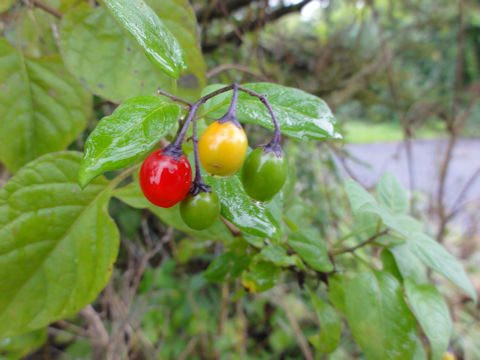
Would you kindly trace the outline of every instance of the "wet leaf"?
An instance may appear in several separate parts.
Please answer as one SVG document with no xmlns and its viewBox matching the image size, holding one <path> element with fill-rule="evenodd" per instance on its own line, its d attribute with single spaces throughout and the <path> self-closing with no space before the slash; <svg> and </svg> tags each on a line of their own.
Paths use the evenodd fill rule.
<svg viewBox="0 0 480 360">
<path fill-rule="evenodd" d="M 177 105 L 167 103 L 162 99 L 152 96 L 141 96 L 127 100 L 114 110 L 113 114 L 102 119 L 86 141 L 84 157 L 79 170 L 79 183 L 84 186 L 95 177 L 107 171 L 123 168 L 148 153 L 169 131 L 178 121 L 180 110 Z"/>
<path fill-rule="evenodd" d="M 172 79 L 151 63 L 130 37 L 125 34 L 109 13 L 102 7 L 94 9 L 85 5 L 72 9 L 64 15 L 61 25 L 60 38 L 62 55 L 66 65 L 82 84 L 92 92 L 104 98 L 114 102 L 120 102 L 139 95 L 155 95 L 159 86 L 166 91 L 191 100 L 198 97 L 205 85 L 205 66 L 195 31 L 196 23 L 191 8 L 185 0 L 150 0 L 146 1 L 155 11 L 169 29 L 176 37 L 186 54 L 187 67 L 180 75 L 176 85 Z"/>
<path fill-rule="evenodd" d="M 103 3 L 121 26 L 137 43 L 142 49 L 148 58 L 165 73 L 173 78 L 177 78 L 182 70 L 186 67 L 182 48 L 174 36 L 147 3 L 142 0 L 103 0 Z"/>
<path fill-rule="evenodd" d="M 416 321 L 404 301 L 400 284 L 393 276 L 387 273 L 374 271 L 362 273 L 353 278 L 346 289 L 346 300 L 345 298 L 347 320 L 356 342 L 369 359 L 399 360 L 412 359 L 415 348 L 416 328 Z"/>
<path fill-rule="evenodd" d="M 315 270 L 323 272 L 328 272 L 333 270 L 333 266 L 329 258 L 325 243 L 317 230 L 313 228 L 303 229 L 289 235 L 287 242 L 298 254 L 301 258 L 303 260 Z"/>
<path fill-rule="evenodd" d="M 84 128 L 91 109 L 91 97 L 67 71 L 58 56 L 52 56 L 39 59 L 28 58 L 10 46 L 3 37 L 0 41 L 0 80 L 2 91 L 0 91 L 0 158 L 10 171 L 15 172 L 22 166 L 32 160 L 46 153 L 62 150 L 68 146 L 80 133 Z"/>
<path fill-rule="evenodd" d="M 207 175 L 202 175 L 206 183 L 211 186 L 214 191 L 218 194 L 221 204 L 221 215 L 223 216 L 241 230 L 253 235 L 263 237 L 276 237 L 279 233 L 279 229 L 278 225 L 270 211 L 264 204 L 260 203 L 252 202 L 245 192 L 238 176 L 234 176 L 223 179 L 217 178 Z"/>
<path fill-rule="evenodd" d="M 95 299 L 109 279 L 118 250 L 119 236 L 117 227 L 106 211 L 111 194 L 106 179 L 98 178 L 82 191 L 77 182 L 77 175 L 81 154 L 74 151 L 45 155 L 22 168 L 0 191 L 0 271 L 2 278 L 0 285 L 0 336 L 11 336 L 44 327 L 50 323 L 74 314 Z"/>
<path fill-rule="evenodd" d="M 318 139 L 334 138 L 338 139 L 342 138 L 335 128 L 336 121 L 327 104 L 321 99 L 315 96 L 294 88 L 286 87 L 270 83 L 252 83 L 241 86 L 259 93 L 268 95 L 268 100 L 277 118 L 282 133 L 297 139 Z M 265 106 L 256 98 L 240 91 L 238 103 L 237 112 L 240 122 L 256 124 L 273 130 L 273 124 L 270 114 Z M 225 113 L 232 99 L 232 92 L 228 91 L 208 101 L 204 106 L 202 116 L 207 116 L 213 118 L 219 118 Z M 208 86 L 204 91 L 203 95 L 225 86 L 216 84 Z"/>
</svg>

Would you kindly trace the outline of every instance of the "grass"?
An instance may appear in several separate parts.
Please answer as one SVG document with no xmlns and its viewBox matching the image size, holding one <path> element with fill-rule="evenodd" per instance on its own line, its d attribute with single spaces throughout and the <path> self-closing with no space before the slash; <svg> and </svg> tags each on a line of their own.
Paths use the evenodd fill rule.
<svg viewBox="0 0 480 360">
<path fill-rule="evenodd" d="M 350 121 L 342 123 L 341 129 L 342 128 L 346 143 L 361 143 L 384 142 L 389 142 L 400 141 L 403 139 L 403 135 L 401 127 L 398 123 L 391 122 L 385 123 L 369 123 L 358 121 Z M 441 129 L 430 127 L 425 127 L 416 132 L 415 137 L 417 139 L 429 139 L 443 136 L 442 135 Z"/>
</svg>

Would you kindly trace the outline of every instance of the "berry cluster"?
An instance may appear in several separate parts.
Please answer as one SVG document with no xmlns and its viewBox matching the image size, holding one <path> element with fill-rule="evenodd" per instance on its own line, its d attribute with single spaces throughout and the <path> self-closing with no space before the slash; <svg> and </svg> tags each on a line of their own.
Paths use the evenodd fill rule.
<svg viewBox="0 0 480 360">
<path fill-rule="evenodd" d="M 174 142 L 163 149 L 154 151 L 144 160 L 140 172 L 140 186 L 146 198 L 155 205 L 166 208 L 171 207 L 180 202 L 181 217 L 190 228 L 198 230 L 207 228 L 214 223 L 220 212 L 219 198 L 203 181 L 200 172 L 200 164 L 211 175 L 225 177 L 235 175 L 242 167 L 241 180 L 246 193 L 255 201 L 268 201 L 283 188 L 287 175 L 287 165 L 280 144 L 281 135 L 275 115 L 265 96 L 241 87 L 234 83 L 203 97 L 193 104 L 168 94 L 159 89 L 159 93 L 188 106 L 189 112 Z M 238 120 L 236 113 L 239 90 L 259 99 L 269 110 L 275 129 L 274 137 L 269 143 L 258 147 L 247 156 L 248 141 L 245 132 Z M 196 114 L 200 106 L 213 97 L 233 89 L 232 101 L 226 114 L 209 126 L 198 140 Z M 193 134 L 192 138 L 195 158 L 195 177 L 192 181 L 192 171 L 190 163 L 183 153 L 181 146 L 191 122 L 193 125 Z"/>
</svg>

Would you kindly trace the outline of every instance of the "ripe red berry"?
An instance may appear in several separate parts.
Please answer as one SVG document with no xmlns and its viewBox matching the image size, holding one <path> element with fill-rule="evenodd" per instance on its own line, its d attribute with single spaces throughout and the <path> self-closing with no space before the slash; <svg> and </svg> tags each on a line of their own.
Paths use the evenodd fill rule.
<svg viewBox="0 0 480 360">
<path fill-rule="evenodd" d="M 143 193 L 147 199 L 155 205 L 164 208 L 168 208 L 173 206 L 185 198 L 190 189 L 192 181 L 192 172 L 190 164 L 188 160 L 183 154 L 179 156 L 172 154 L 164 153 L 164 150 L 156 150 L 145 159 L 142 165 L 139 176 L 140 185 Z"/>
</svg>

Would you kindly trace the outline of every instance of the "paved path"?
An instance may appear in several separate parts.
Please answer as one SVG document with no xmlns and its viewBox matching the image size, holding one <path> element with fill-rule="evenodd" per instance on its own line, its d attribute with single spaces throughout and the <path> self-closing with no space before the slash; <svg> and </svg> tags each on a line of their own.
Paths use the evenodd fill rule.
<svg viewBox="0 0 480 360">
<path fill-rule="evenodd" d="M 375 184 L 384 171 L 389 171 L 395 174 L 404 186 L 408 189 L 408 173 L 405 149 L 402 142 L 390 142 L 386 143 L 352 144 L 345 146 L 350 153 L 362 161 L 368 163 L 370 168 L 347 159 L 347 163 L 359 181 L 368 186 Z M 416 140 L 412 142 L 413 164 L 415 188 L 430 196 L 436 196 L 438 185 L 438 174 L 447 142 L 443 139 L 435 139 L 433 140 Z M 446 203 L 452 205 L 462 188 L 476 170 L 480 168 L 480 139 L 459 139 L 454 151 L 447 178 L 445 196 Z M 472 202 L 480 207 L 480 175 L 472 185 L 466 195 L 463 202 Z"/>
</svg>

